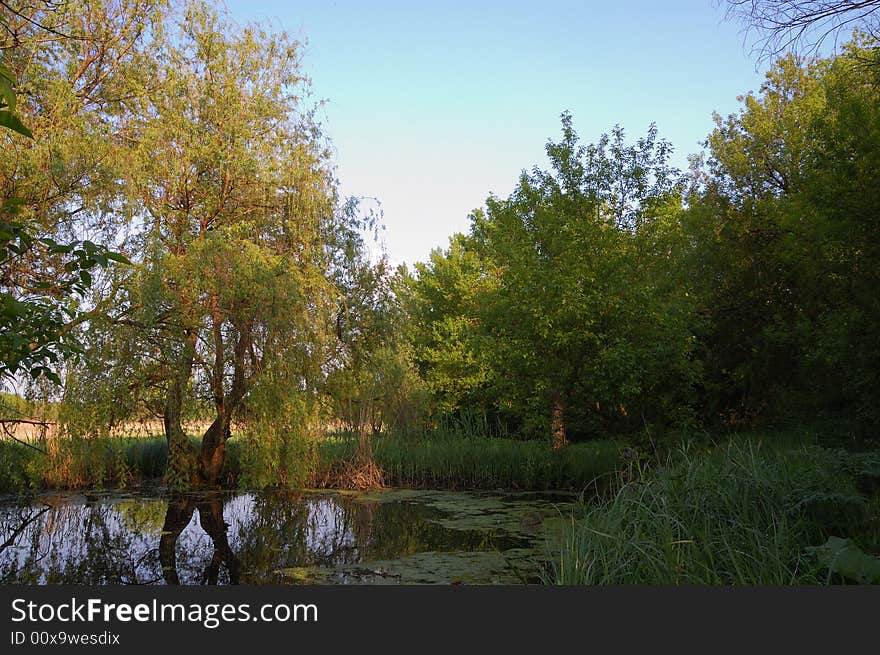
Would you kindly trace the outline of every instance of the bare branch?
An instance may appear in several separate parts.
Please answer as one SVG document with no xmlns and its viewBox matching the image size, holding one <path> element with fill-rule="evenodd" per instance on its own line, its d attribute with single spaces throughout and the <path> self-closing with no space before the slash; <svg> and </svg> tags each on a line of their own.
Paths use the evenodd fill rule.
<svg viewBox="0 0 880 655">
<path fill-rule="evenodd" d="M 875 37 L 880 35 L 880 0 L 724 0 L 727 7 L 726 18 L 737 20 L 745 25 L 746 40 L 751 32 L 758 33 L 752 51 L 757 53 L 760 61 L 776 57 L 788 51 L 800 52 L 806 55 L 816 54 L 828 39 L 833 39 L 835 47 L 842 32 L 858 28 Z"/>
<path fill-rule="evenodd" d="M 32 449 L 44 455 L 49 455 L 46 451 L 30 443 L 15 436 L 8 426 L 8 424 L 24 424 L 39 425 L 45 428 L 48 428 L 50 424 L 43 422 L 39 422 L 15 419 L 2 419 L 0 422 L 0 427 L 6 437 Z"/>
<path fill-rule="evenodd" d="M 87 36 L 80 36 L 63 33 L 46 24 L 40 22 L 24 14 L 21 10 L 17 10 L 11 7 L 7 2 L 0 0 L 0 7 L 4 8 L 12 14 L 22 19 L 26 22 L 42 31 L 56 36 L 66 40 L 79 40 L 86 41 L 91 39 Z M 49 0 L 42 0 L 47 10 L 53 9 L 54 3 Z"/>
</svg>

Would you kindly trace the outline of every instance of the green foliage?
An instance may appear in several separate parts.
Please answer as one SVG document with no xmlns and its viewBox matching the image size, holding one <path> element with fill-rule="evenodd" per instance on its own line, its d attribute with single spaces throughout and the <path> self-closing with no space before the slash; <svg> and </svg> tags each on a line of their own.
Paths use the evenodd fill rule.
<svg viewBox="0 0 880 655">
<path fill-rule="evenodd" d="M 440 411 L 453 412 L 475 406 L 502 416 L 524 434 L 549 435 L 552 407 L 557 408 L 572 433 L 591 434 L 612 429 L 641 429 L 646 422 L 682 421 L 688 414 L 689 392 L 699 375 L 699 366 L 689 357 L 694 345 L 692 305 L 685 276 L 673 265 L 683 239 L 680 228 L 681 198 L 677 172 L 667 164 L 672 146 L 658 138 L 653 125 L 645 136 L 629 146 L 620 127 L 594 144 L 580 145 L 569 115 L 564 114 L 562 141 L 546 145 L 553 170 L 525 172 L 510 199 L 488 198 L 486 211 L 472 214 L 471 236 L 455 236 L 446 253 L 434 252 L 428 264 L 416 266 L 416 276 L 408 281 L 405 305 L 411 314 L 414 356 Z"/>
<path fill-rule="evenodd" d="M 467 437 L 454 433 L 432 431 L 419 438 L 385 437 L 376 439 L 373 444 L 373 456 L 387 483 L 395 486 L 462 489 L 482 489 L 577 490 L 592 489 L 617 468 L 622 447 L 619 442 L 606 440 L 574 445 L 562 450 L 553 450 L 543 441 L 528 441 L 486 437 L 478 435 Z M 326 470 L 353 458 L 357 448 L 356 439 L 338 438 L 321 443 L 321 467 Z"/>
<path fill-rule="evenodd" d="M 819 543 L 831 532 L 845 531 L 857 537 L 866 530 L 865 500 L 856 493 L 852 477 L 840 472 L 841 453 L 817 448 L 768 447 L 751 441 L 735 441 L 704 453 L 686 449 L 673 457 L 666 466 L 639 480 L 623 484 L 610 498 L 584 508 L 583 516 L 572 518 L 549 543 L 554 555 L 548 581 L 565 584 L 811 584 L 825 581 L 821 570 L 829 564 L 822 556 L 817 559 L 809 545 Z"/>
<path fill-rule="evenodd" d="M 493 282 L 474 247 L 473 239 L 456 233 L 451 239 L 447 251 L 433 250 L 427 263 L 416 263 L 414 274 L 405 271 L 401 277 L 398 297 L 408 316 L 408 336 L 413 350 L 412 357 L 430 394 L 434 413 L 441 416 L 469 409 L 490 410 L 489 385 L 493 376 L 491 365 L 479 344 L 482 333 L 478 315 L 479 303 Z"/>
<path fill-rule="evenodd" d="M 341 305 L 337 315 L 334 366 L 326 377 L 325 390 L 329 397 L 330 420 L 340 421 L 348 430 L 377 432 L 417 429 L 424 421 L 426 410 L 426 388 L 414 367 L 404 332 L 406 327 L 396 291 L 404 284 L 404 273 L 392 274 L 384 257 L 376 263 L 370 262 L 365 244 L 360 238 L 350 244 L 346 257 L 335 270 L 334 280 L 341 293 Z"/>
<path fill-rule="evenodd" d="M 0 493 L 20 493 L 39 485 L 39 480 L 33 480 L 28 473 L 34 468 L 32 462 L 41 455 L 37 451 L 25 447 L 18 443 L 8 440 L 0 440 Z"/>
<path fill-rule="evenodd" d="M 33 138 L 32 132 L 22 123 L 20 118 L 15 113 L 17 103 L 17 99 L 14 87 L 17 83 L 15 74 L 9 67 L 0 62 L 0 126 L 26 137 Z M 0 17 L 0 25 L 6 27 L 6 21 L 4 17 Z"/>
<path fill-rule="evenodd" d="M 236 438 L 237 453 L 233 462 L 228 462 L 227 477 L 235 479 L 240 487 L 248 488 L 285 487 L 298 488 L 309 486 L 317 466 L 316 433 L 316 423 L 317 413 L 314 401 L 304 394 L 292 397 L 283 392 L 283 386 L 274 381 L 267 383 L 265 377 L 252 393 L 248 407 L 249 415 L 243 425 L 242 434 Z"/>
<path fill-rule="evenodd" d="M 685 222 L 694 245 L 688 266 L 694 272 L 701 315 L 707 318 L 698 353 L 705 365 L 704 410 L 708 416 L 733 421 L 751 421 L 788 412 L 834 412 L 855 415 L 866 425 L 877 421 L 878 338 L 873 328 L 880 317 L 875 293 L 880 269 L 875 216 L 878 210 L 877 153 L 880 142 L 880 97 L 876 80 L 878 68 L 867 64 L 877 57 L 876 43 L 859 36 L 836 58 L 803 62 L 790 56 L 775 63 L 759 93 L 744 96 L 744 110 L 725 119 L 716 116 L 716 129 L 708 139 L 709 159 L 697 175 L 699 191 L 690 198 Z"/>
<path fill-rule="evenodd" d="M 68 335 L 72 327 L 88 318 L 88 314 L 78 310 L 79 302 L 92 285 L 92 270 L 98 267 L 106 268 L 113 262 L 129 263 L 122 255 L 86 240 L 60 244 L 48 237 L 34 239 L 24 223 L 2 220 L 0 224 L 0 266 L 8 272 L 0 289 L 0 379 L 13 377 L 21 372 L 35 379 L 42 375 L 60 386 L 61 380 L 55 369 L 63 360 L 80 354 L 82 350 L 77 341 Z M 30 269 L 28 261 L 44 257 L 63 256 L 61 273 Z M 16 206 L 7 200 L 2 209 Z"/>
<path fill-rule="evenodd" d="M 4 58 L 0 68 L 0 126 L 32 139 L 31 143 L 1 132 L 0 177 L 4 180 L 0 201 L 0 379 L 9 379 L 21 373 L 35 379 L 43 376 L 59 385 L 63 360 L 79 353 L 73 328 L 90 317 L 80 306 L 99 271 L 126 259 L 104 245 L 80 237 L 84 233 L 97 240 L 100 231 L 91 229 L 93 219 L 107 212 L 117 191 L 105 173 L 113 159 L 112 136 L 106 128 L 113 117 L 123 123 L 120 100 L 111 100 L 106 92 L 116 93 L 118 80 L 133 72 L 128 61 L 139 53 L 139 32 L 119 19 L 127 4 L 69 2 L 58 6 L 51 3 L 30 7 L 24 13 L 12 11 L 2 17 Z M 81 52 L 83 61 L 72 67 L 70 45 L 75 39 L 50 28 L 57 23 L 79 24 L 75 16 L 96 27 L 100 24 L 116 34 L 96 29 L 89 36 L 89 53 Z M 151 2 L 135 2 L 136 8 L 149 15 Z"/>
<path fill-rule="evenodd" d="M 563 115 L 563 138 L 546 146 L 552 169 L 526 171 L 509 199 L 488 198 L 485 209 L 472 213 L 470 235 L 455 235 L 446 251 L 436 251 L 405 278 L 399 298 L 408 316 L 412 356 L 431 395 L 434 416 L 474 409 L 502 417 L 513 432 L 542 436 L 563 427 L 575 435 L 632 432 L 654 424 L 688 425 L 696 419 L 739 426 L 795 415 L 855 416 L 865 431 L 877 423 L 880 307 L 875 291 L 880 282 L 877 226 L 880 110 L 876 40 L 857 33 L 839 56 L 805 61 L 790 55 L 775 63 L 759 91 L 742 96 L 743 110 L 727 117 L 714 116 L 716 125 L 686 181 L 667 165 L 670 148 L 651 128 L 646 136 L 629 145 L 620 127 L 594 144 L 580 145 L 569 115 Z"/>
</svg>

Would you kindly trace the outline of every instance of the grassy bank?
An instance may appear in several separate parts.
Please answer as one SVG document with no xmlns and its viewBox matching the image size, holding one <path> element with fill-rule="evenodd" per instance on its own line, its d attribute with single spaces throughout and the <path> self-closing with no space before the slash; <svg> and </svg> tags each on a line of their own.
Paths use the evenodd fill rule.
<svg viewBox="0 0 880 655">
<path fill-rule="evenodd" d="M 648 471 L 641 479 L 622 484 L 604 501 L 586 503 L 579 514 L 564 522 L 548 539 L 551 561 L 546 582 L 561 584 L 803 584 L 852 581 L 880 583 L 880 561 L 871 555 L 880 554 L 880 497 L 876 494 L 880 475 L 880 452 L 859 453 L 809 446 L 768 445 L 751 439 L 734 441 L 709 449 L 682 449 L 670 455 L 665 465 Z"/>
<path fill-rule="evenodd" d="M 546 442 L 491 438 L 423 438 L 412 440 L 397 438 L 376 438 L 372 445 L 373 458 L 384 475 L 385 483 L 392 486 L 459 489 L 528 489 L 537 490 L 558 489 L 583 490 L 599 478 L 607 478 L 618 466 L 624 444 L 618 441 L 597 441 L 573 445 L 558 451 L 552 450 Z M 338 438 L 324 441 L 320 447 L 321 466 L 332 467 L 350 460 L 355 454 L 357 443 L 354 439 Z"/>
<path fill-rule="evenodd" d="M 124 487 L 144 479 L 161 478 L 164 474 L 167 457 L 167 444 L 164 437 L 117 437 L 96 439 L 70 439 L 46 443 L 36 441 L 32 447 L 11 440 L 0 440 L 0 492 L 11 493 L 30 489 L 51 488 L 80 488 L 109 486 Z"/>
<path fill-rule="evenodd" d="M 574 445 L 555 452 L 544 442 L 494 438 L 454 438 L 426 436 L 416 439 L 381 436 L 372 440 L 372 454 L 386 485 L 459 489 L 562 489 L 583 490 L 599 477 L 607 477 L 619 465 L 622 443 L 614 441 L 599 441 Z M 45 454 L 15 442 L 0 440 L 0 491 L 9 492 L 39 488 L 76 488 L 132 485 L 143 479 L 161 478 L 166 467 L 167 447 L 163 436 L 103 439 L 73 440 L 52 444 Z M 316 445 L 315 468 L 306 486 L 335 486 L 341 479 L 340 473 L 354 458 L 357 451 L 357 440 L 342 434 L 319 441 Z M 246 478 L 247 459 L 243 455 L 244 443 L 234 439 L 229 442 L 226 472 L 227 483 L 231 486 Z"/>
</svg>

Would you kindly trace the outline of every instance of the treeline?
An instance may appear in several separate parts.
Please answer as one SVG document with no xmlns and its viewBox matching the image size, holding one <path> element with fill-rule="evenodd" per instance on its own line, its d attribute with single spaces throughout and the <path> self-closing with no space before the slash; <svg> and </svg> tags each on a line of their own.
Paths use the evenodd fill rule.
<svg viewBox="0 0 880 655">
<path fill-rule="evenodd" d="M 857 34 L 838 57 L 804 60 L 789 56 L 775 63 L 758 93 L 741 96 L 742 110 L 727 117 L 717 116 L 703 153 L 691 157 L 691 169 L 683 174 L 669 166 L 671 147 L 653 128 L 631 144 L 619 127 L 593 144 L 580 144 L 570 114 L 563 115 L 561 140 L 547 143 L 550 168 L 525 171 L 509 198 L 489 197 L 485 209 L 472 213 L 470 230 L 398 278 L 398 295 L 407 314 L 406 328 L 414 362 L 438 412 L 485 412 L 510 433 L 551 436 L 555 441 L 683 424 L 744 425 L 782 419 L 846 418 L 866 430 L 877 423 L 880 357 L 880 58 L 877 43 Z"/>
<path fill-rule="evenodd" d="M 160 421 L 168 444 L 169 479 L 183 483 L 220 481 L 231 435 L 242 438 L 242 482 L 259 485 L 302 481 L 315 469 L 314 437 L 335 426 L 370 433 L 422 434 L 441 423 L 480 425 L 482 433 L 550 439 L 559 447 L 572 438 L 622 434 L 674 425 L 755 423 L 782 417 L 846 416 L 870 427 L 878 420 L 878 165 L 880 161 L 880 62 L 876 43 L 858 35 L 837 58 L 778 61 L 758 94 L 745 96 L 739 114 L 716 118 L 716 127 L 687 173 L 670 166 L 671 147 L 653 126 L 632 144 L 619 127 L 592 145 L 579 142 L 571 115 L 563 114 L 561 138 L 546 145 L 551 168 L 526 170 L 509 198 L 490 197 L 471 217 L 471 228 L 412 269 L 391 270 L 385 257 L 375 261 L 365 243 L 378 218 L 339 194 L 328 144 L 310 99 L 298 42 L 258 25 L 240 26 L 224 13 L 196 0 L 173 4 L 151 0 L 72 2 L 56 5 L 3 3 L 2 153 L 0 157 L 1 378 L 37 399 L 69 438 L 119 435 L 137 421 Z M 34 416 L 6 402 L 0 415 L 5 427 Z M 202 434 L 197 448 L 187 435 L 195 424 Z"/>
</svg>

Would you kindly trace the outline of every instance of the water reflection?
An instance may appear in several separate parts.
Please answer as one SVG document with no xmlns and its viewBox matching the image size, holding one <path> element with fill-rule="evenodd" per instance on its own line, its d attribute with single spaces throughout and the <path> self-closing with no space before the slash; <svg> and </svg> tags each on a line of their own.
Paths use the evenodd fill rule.
<svg viewBox="0 0 880 655">
<path fill-rule="evenodd" d="M 213 492 L 170 496 L 107 494 L 100 496 L 54 495 L 23 503 L 10 498 L 0 499 L 0 580 L 4 583 L 47 584 L 244 584 L 384 582 L 523 582 L 519 567 L 510 565 L 510 557 L 531 558 L 538 537 L 520 529 L 519 515 L 547 501 L 531 499 L 521 506 L 505 497 L 476 497 L 448 492 L 411 492 L 407 495 L 363 497 L 338 494 Z"/>
<path fill-rule="evenodd" d="M 217 585 L 221 568 L 225 565 L 229 584 L 239 584 L 240 564 L 239 559 L 230 547 L 227 534 L 228 525 L 223 517 L 223 497 L 219 494 L 213 494 L 199 499 L 183 495 L 174 496 L 169 500 L 158 546 L 159 558 L 162 568 L 165 584 L 181 584 L 177 567 L 177 543 L 183 531 L 192 521 L 197 509 L 200 526 L 210 539 L 213 545 L 213 553 L 203 572 L 200 582 L 206 584 Z"/>
</svg>

